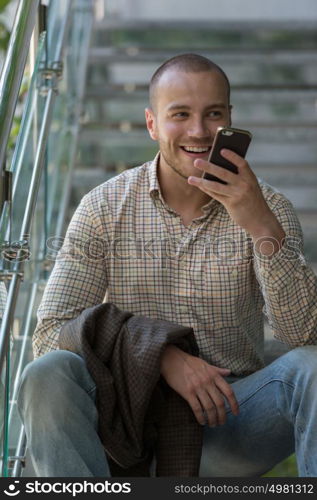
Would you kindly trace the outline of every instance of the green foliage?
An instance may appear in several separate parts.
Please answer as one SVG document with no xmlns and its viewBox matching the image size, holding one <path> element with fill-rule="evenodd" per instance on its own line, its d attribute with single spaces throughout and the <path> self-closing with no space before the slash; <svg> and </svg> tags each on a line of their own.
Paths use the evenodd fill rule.
<svg viewBox="0 0 317 500">
<path fill-rule="evenodd" d="M 4 22 L 0 18 L 0 52 L 6 50 L 9 40 L 10 37 L 10 33 L 7 28 Z M 0 15 L 1 15 L 11 1 L 12 0 L 0 0 Z"/>
<path fill-rule="evenodd" d="M 297 468 L 295 455 L 293 454 L 285 460 L 279 464 L 266 474 L 262 477 L 298 477 L 298 473 Z"/>
<path fill-rule="evenodd" d="M 10 34 L 7 29 L 5 25 L 5 24 L 0 21 L 0 51 L 5 51 L 9 42 Z"/>
<path fill-rule="evenodd" d="M 4 10 L 11 1 L 12 0 L 0 0 L 0 13 Z"/>
<path fill-rule="evenodd" d="M 22 112 L 23 108 L 22 104 L 26 96 L 29 85 L 29 78 L 26 73 L 23 78 L 22 84 L 20 89 L 17 109 L 14 117 L 9 139 L 8 144 L 8 155 L 10 156 L 14 149 L 16 141 L 19 132 L 22 116 Z M 4 56 L 6 50 L 9 42 L 10 36 L 10 32 L 7 27 L 5 23 L 0 18 L 0 54 Z M 0 15 L 2 14 L 8 5 L 12 0 L 0 0 Z"/>
</svg>

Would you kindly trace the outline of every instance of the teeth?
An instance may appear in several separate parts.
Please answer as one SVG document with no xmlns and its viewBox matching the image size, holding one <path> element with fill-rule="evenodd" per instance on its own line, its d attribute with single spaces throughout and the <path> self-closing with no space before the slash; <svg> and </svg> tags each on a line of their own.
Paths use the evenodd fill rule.
<svg viewBox="0 0 317 500">
<path fill-rule="evenodd" d="M 207 152 L 209 149 L 209 147 L 204 148 L 194 147 L 183 147 L 185 151 L 192 152 L 194 152 L 198 153 Z"/>
</svg>

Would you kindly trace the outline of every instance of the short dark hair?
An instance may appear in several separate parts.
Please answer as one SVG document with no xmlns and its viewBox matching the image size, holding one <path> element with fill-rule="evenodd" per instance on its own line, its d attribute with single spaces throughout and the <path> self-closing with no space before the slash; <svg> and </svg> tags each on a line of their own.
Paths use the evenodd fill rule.
<svg viewBox="0 0 317 500">
<path fill-rule="evenodd" d="M 230 103 L 230 82 L 225 72 L 217 64 L 205 57 L 194 53 L 185 53 L 172 57 L 166 61 L 156 70 L 151 79 L 149 89 L 149 94 L 150 104 L 153 110 L 155 98 L 154 96 L 157 85 L 162 75 L 170 68 L 174 68 L 184 72 L 193 72 L 216 71 L 222 75 L 228 87 L 228 100 Z"/>
</svg>

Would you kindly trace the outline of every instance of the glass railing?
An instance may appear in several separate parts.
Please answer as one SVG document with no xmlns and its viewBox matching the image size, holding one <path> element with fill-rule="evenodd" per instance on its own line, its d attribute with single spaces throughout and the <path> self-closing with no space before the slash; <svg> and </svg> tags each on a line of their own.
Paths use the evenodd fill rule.
<svg viewBox="0 0 317 500">
<path fill-rule="evenodd" d="M 55 0 L 49 4 L 46 15 L 46 32 L 40 35 L 34 68 L 29 87 L 20 129 L 11 163 L 7 168 L 12 177 L 12 201 L 3 204 L 0 222 L 0 231 L 2 250 L 0 265 L 0 306 L 1 336 L 3 340 L 0 394 L 0 410 L 4 417 L 0 426 L 0 438 L 2 461 L 2 477 L 21 475 L 25 450 L 23 431 L 16 407 L 17 389 L 21 373 L 26 363 L 32 360 L 31 336 L 36 322 L 36 312 L 53 262 L 48 259 L 46 246 L 48 238 L 59 237 L 62 233 L 71 184 L 71 174 L 76 152 L 78 128 L 90 37 L 93 19 L 92 3 L 84 0 Z"/>
</svg>

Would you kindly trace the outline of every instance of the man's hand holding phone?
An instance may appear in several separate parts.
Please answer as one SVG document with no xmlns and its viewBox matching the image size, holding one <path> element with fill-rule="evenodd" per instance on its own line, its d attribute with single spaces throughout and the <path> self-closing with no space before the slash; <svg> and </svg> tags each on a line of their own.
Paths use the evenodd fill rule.
<svg viewBox="0 0 317 500">
<path fill-rule="evenodd" d="M 271 256 L 280 249 L 285 234 L 279 222 L 269 207 L 265 200 L 256 177 L 244 157 L 231 150 L 228 147 L 220 149 L 219 156 L 234 167 L 230 169 L 201 159 L 194 160 L 194 166 L 202 172 L 202 177 L 190 176 L 188 179 L 188 183 L 196 186 L 204 192 L 221 203 L 226 209 L 233 221 L 251 235 L 253 241 L 260 242 L 260 239 L 267 238 L 268 245 L 261 246 L 261 253 Z M 203 176 L 208 174 L 219 180 L 209 180 Z M 214 149 L 215 141 L 212 149 Z"/>
<path fill-rule="evenodd" d="M 229 127 L 218 127 L 216 135 L 214 139 L 210 154 L 208 160 L 208 162 L 215 164 L 237 174 L 238 172 L 237 166 L 221 155 L 221 151 L 224 149 L 228 149 L 235 152 L 241 157 L 245 158 L 248 148 L 252 138 L 252 134 L 248 131 Z M 216 181 L 226 184 L 221 179 L 205 171 L 203 177 L 209 180 Z"/>
</svg>

